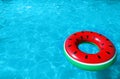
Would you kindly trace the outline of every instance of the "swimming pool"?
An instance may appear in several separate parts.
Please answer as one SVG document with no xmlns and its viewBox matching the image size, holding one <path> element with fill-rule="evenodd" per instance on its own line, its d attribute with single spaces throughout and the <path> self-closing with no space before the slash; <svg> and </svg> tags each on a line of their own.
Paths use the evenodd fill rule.
<svg viewBox="0 0 120 79">
<path fill-rule="evenodd" d="M 120 39 L 120 31 L 120 1 L 118 0 L 99 0 L 101 1 L 93 0 L 0 0 L 0 79 L 119 79 L 120 77 Z M 66 59 L 63 53 L 63 44 L 65 39 L 71 34 L 77 31 L 83 31 L 81 30 L 85 30 L 94 31 L 100 33 L 108 37 L 114 44 L 116 48 L 116 51 L 118 55 L 117 62 L 113 65 L 107 69 L 100 71 L 94 71 L 94 72 L 82 70 L 79 69 L 70 64 Z M 93 52 L 97 50 L 92 50 Z"/>
</svg>

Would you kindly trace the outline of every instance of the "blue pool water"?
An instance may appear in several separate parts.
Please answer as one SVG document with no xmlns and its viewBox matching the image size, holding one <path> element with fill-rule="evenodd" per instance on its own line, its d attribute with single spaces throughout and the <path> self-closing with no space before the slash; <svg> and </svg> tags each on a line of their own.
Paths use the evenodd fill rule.
<svg viewBox="0 0 120 79">
<path fill-rule="evenodd" d="M 120 79 L 120 0 L 0 0 L 0 79 Z M 78 31 L 81 31 L 84 30 L 94 31 L 102 34 L 109 38 L 114 44 L 116 48 L 116 52 L 118 56 L 116 63 L 110 67 L 104 70 L 98 71 L 89 71 L 81 70 L 75 67 L 68 62 L 65 57 L 63 53 L 63 44 L 66 38 L 71 34 Z M 97 51 L 92 49 L 91 51 Z"/>
</svg>

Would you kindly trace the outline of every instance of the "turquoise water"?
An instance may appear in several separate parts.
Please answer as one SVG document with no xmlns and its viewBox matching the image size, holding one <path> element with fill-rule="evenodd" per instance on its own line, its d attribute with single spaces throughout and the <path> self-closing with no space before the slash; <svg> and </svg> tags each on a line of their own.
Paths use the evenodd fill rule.
<svg viewBox="0 0 120 79">
<path fill-rule="evenodd" d="M 65 0 L 0 0 L 0 79 L 120 79 L 120 25 L 120 0 Z M 116 63 L 110 67 L 104 70 L 91 72 L 91 71 L 80 70 L 69 63 L 66 59 L 63 53 L 63 44 L 66 38 L 71 34 L 78 31 L 83 31 L 81 30 L 85 30 L 94 31 L 100 33 L 106 36 L 114 43 L 118 57 Z M 94 52 L 96 50 L 90 50 Z"/>
<path fill-rule="evenodd" d="M 86 53 L 91 54 L 95 54 L 99 52 L 100 51 L 98 46 L 92 43 L 88 42 L 84 42 L 84 43 L 79 44 L 78 48 L 80 48 L 78 49 Z"/>
</svg>

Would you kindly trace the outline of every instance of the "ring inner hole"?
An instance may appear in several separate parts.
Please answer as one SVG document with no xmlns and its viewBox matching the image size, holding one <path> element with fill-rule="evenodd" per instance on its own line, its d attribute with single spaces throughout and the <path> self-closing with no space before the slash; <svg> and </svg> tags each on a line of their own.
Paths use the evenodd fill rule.
<svg viewBox="0 0 120 79">
<path fill-rule="evenodd" d="M 81 51 L 86 53 L 89 54 L 95 54 L 99 52 L 99 49 L 97 45 L 93 43 L 89 42 L 82 42 L 84 43 L 80 43 L 78 46 L 78 47 Z"/>
</svg>

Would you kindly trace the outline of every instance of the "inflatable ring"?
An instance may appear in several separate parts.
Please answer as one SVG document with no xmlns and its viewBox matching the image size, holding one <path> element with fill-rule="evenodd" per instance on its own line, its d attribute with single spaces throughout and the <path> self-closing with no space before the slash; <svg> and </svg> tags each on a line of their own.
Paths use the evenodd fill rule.
<svg viewBox="0 0 120 79">
<path fill-rule="evenodd" d="M 115 49 L 114 45 L 113 44 L 109 39 L 102 35 L 95 32 L 85 31 L 81 31 L 83 32 L 78 32 L 71 35 L 67 38 L 64 44 L 64 47 L 65 55 L 70 62 L 74 65 L 82 69 L 89 70 L 100 70 L 104 69 L 108 67 L 114 63 L 116 58 Z M 83 42 L 88 42 L 96 45 L 97 46 L 98 46 L 99 50 L 100 51 L 95 54 L 89 54 L 82 51 L 78 48 L 78 45 L 82 43 L 85 43 Z"/>
</svg>

